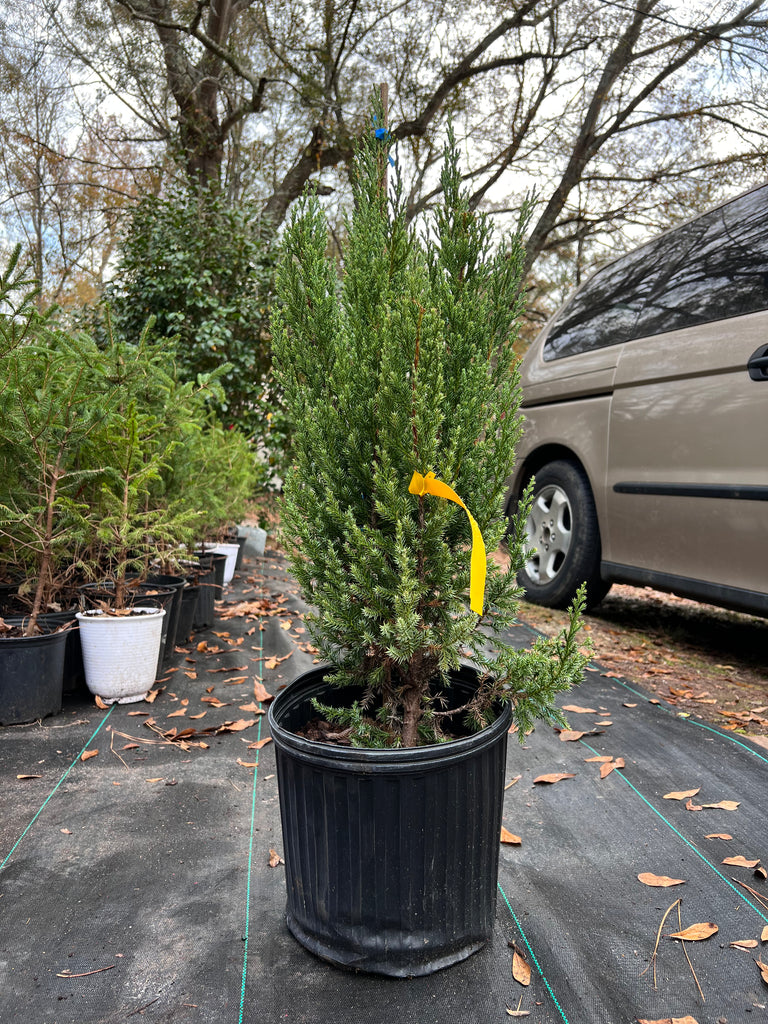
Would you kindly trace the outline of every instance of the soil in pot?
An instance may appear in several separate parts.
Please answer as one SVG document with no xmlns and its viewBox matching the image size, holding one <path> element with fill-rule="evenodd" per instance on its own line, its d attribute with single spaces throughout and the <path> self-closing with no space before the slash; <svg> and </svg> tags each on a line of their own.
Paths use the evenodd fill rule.
<svg viewBox="0 0 768 1024">
<path fill-rule="evenodd" d="M 369 750 L 307 740 L 295 734 L 316 714 L 310 700 L 338 705 L 340 692 L 324 682 L 325 669 L 315 669 L 301 676 L 276 697 L 268 713 L 276 751 L 287 887 L 287 924 L 294 937 L 314 954 L 346 967 L 395 976 L 425 975 L 464 959 L 487 943 L 494 926 L 503 786 L 510 707 L 504 707 L 490 727 L 445 743 L 406 749 Z M 477 685 L 473 670 L 463 669 L 454 676 L 448 699 L 463 704 Z M 344 700 L 355 699 L 346 689 Z"/>
</svg>

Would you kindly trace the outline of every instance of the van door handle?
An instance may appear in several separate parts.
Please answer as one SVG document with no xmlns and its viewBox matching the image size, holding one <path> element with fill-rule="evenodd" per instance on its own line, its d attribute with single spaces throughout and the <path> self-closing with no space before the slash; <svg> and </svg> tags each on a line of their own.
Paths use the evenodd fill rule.
<svg viewBox="0 0 768 1024">
<path fill-rule="evenodd" d="M 751 379 L 757 381 L 768 381 L 768 345 L 763 345 L 751 356 L 747 364 L 747 368 Z"/>
</svg>

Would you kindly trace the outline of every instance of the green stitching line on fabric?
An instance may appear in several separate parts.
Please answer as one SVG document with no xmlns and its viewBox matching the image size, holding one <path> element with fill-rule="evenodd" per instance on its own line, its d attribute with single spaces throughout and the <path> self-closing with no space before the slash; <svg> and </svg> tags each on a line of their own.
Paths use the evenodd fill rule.
<svg viewBox="0 0 768 1024">
<path fill-rule="evenodd" d="M 109 710 L 85 744 L 41 806 L 22 833 L 3 861 L 0 865 L 0 871 L 3 870 L 18 846 L 29 831 L 45 807 L 77 763 L 84 752 L 96 736 L 109 717 L 115 705 L 112 705 Z"/>
<path fill-rule="evenodd" d="M 514 911 L 500 882 L 497 882 L 497 886 L 512 917 L 525 943 L 527 949 L 538 972 L 544 983 L 549 994 L 561 1017 L 565 1024 L 570 1024 L 552 989 L 536 957 L 525 933 Z"/>
<path fill-rule="evenodd" d="M 256 784 L 261 750 L 258 751 L 256 766 L 253 770 L 253 780 L 249 848 L 247 872 L 246 903 L 245 920 L 243 965 L 241 985 L 241 996 L 238 1023 L 243 1024 L 245 999 L 248 955 L 251 882 L 255 812 Z M 259 650 L 258 673 L 258 678 L 261 682 L 263 658 L 263 637 L 260 620 L 259 627 L 259 632 L 262 639 L 262 646 Z M 261 739 L 262 716 L 259 716 L 257 742 Z"/>
<path fill-rule="evenodd" d="M 725 876 L 673 825 L 624 775 L 622 770 L 617 774 L 665 824 L 738 896 L 768 925 L 768 918 L 745 896 L 736 888 L 729 879 Z M 579 742 L 594 754 L 599 756 L 598 752 L 582 739 Z"/>
<path fill-rule="evenodd" d="M 703 723 L 694 720 L 690 718 L 680 718 L 673 712 L 660 704 L 657 704 L 658 708 L 676 719 L 709 731 L 716 735 L 728 740 L 743 749 L 751 755 L 768 764 L 768 759 L 730 734 Z M 648 703 L 651 701 L 646 694 L 637 690 L 619 678 L 612 677 L 613 681 Z M 588 669 L 599 672 L 599 666 L 589 665 Z"/>
</svg>

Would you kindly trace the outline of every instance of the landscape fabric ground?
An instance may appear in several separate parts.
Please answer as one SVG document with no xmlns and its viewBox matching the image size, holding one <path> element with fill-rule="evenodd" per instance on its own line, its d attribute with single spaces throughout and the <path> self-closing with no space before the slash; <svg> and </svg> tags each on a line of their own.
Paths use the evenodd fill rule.
<svg viewBox="0 0 768 1024">
<path fill-rule="evenodd" d="M 86 692 L 67 697 L 62 712 L 39 723 L 0 729 L 0 1016 L 2 1024 L 115 1024 L 134 1021 L 215 1024 L 302 1022 L 317 1024 L 485 1024 L 518 1016 L 531 1024 L 629 1024 L 638 1020 L 733 1024 L 767 1019 L 768 987 L 758 964 L 768 962 L 768 883 L 759 870 L 768 855 L 768 751 L 689 717 L 592 664 L 583 684 L 564 696 L 571 732 L 540 725 L 520 744 L 510 735 L 503 824 L 521 843 L 501 845 L 496 927 L 489 945 L 465 961 L 427 978 L 399 980 L 343 971 L 307 953 L 286 930 L 284 874 L 274 755 L 261 700 L 315 661 L 302 617 L 306 609 L 281 557 L 248 558 L 218 606 L 216 622 L 179 650 L 173 670 L 161 678 L 154 702 L 98 708 Z M 705 940 L 680 942 L 669 934 L 710 921 L 718 930 Z M 512 975 L 515 955 L 530 967 L 530 984 L 523 985 Z M 512 631 L 514 642 L 527 647 L 535 636 L 521 625 Z M 671 888 L 646 884 L 653 877 L 680 880 Z"/>
</svg>

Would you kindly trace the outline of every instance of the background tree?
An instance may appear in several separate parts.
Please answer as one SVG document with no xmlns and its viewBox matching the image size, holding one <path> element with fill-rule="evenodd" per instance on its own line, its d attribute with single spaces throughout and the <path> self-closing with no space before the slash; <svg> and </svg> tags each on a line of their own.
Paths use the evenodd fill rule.
<svg viewBox="0 0 768 1024">
<path fill-rule="evenodd" d="M 633 6 L 586 0 L 526 0 L 502 5 L 490 0 L 473 4 L 471 19 L 457 0 L 326 0 L 321 4 L 297 0 L 275 5 L 253 0 L 103 0 L 98 8 L 78 0 L 56 0 L 54 13 L 60 37 L 97 71 L 105 88 L 130 91 L 133 110 L 156 139 L 173 146 L 189 178 L 219 183 L 231 195 L 242 187 L 262 202 L 264 213 L 277 225 L 310 178 L 326 189 L 340 188 L 356 136 L 368 128 L 364 106 L 373 83 L 390 82 L 392 136 L 415 170 L 408 206 L 409 218 L 431 203 L 440 187 L 435 174 L 441 125 L 451 110 L 470 164 L 465 176 L 473 205 L 486 204 L 501 212 L 534 185 L 541 201 L 527 240 L 528 269 L 541 257 L 575 247 L 583 259 L 593 240 L 624 228 L 630 234 L 684 214 L 765 173 L 765 84 L 761 38 L 768 23 L 765 0 L 722 0 L 686 11 L 660 0 L 641 0 Z M 718 147 L 729 131 L 727 156 Z"/>
<path fill-rule="evenodd" d="M 104 294 L 111 308 L 115 334 L 128 341 L 136 341 L 150 315 L 155 319 L 154 336 L 176 340 L 176 362 L 182 378 L 190 380 L 228 364 L 220 379 L 221 389 L 209 400 L 226 425 L 238 423 L 245 432 L 262 437 L 268 426 L 265 397 L 271 360 L 267 319 L 277 247 L 266 248 L 259 235 L 259 210 L 247 201 L 227 205 L 220 192 L 202 186 L 171 189 L 165 198 L 146 197 L 134 208 L 122 245 L 113 281 Z"/>
</svg>

